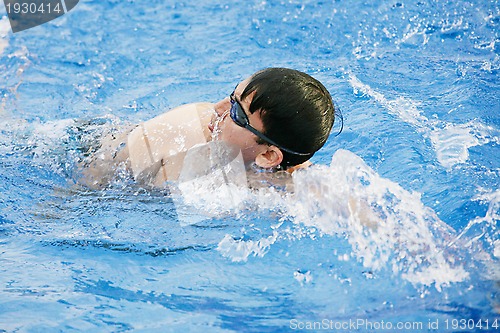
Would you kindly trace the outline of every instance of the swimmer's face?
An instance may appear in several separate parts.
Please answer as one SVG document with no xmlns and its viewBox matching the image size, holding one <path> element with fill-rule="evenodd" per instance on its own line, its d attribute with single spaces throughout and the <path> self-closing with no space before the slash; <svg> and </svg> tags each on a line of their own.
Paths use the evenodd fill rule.
<svg viewBox="0 0 500 333">
<path fill-rule="evenodd" d="M 277 147 L 266 144 L 259 144 L 257 141 L 258 137 L 247 129 L 236 124 L 229 115 L 229 111 L 231 107 L 230 97 L 229 96 L 213 105 L 217 115 L 213 118 L 209 127 L 212 132 L 214 129 L 214 125 L 218 120 L 218 127 L 219 131 L 218 138 L 219 139 L 236 146 L 241 150 L 245 164 L 256 162 L 259 166 L 268 168 L 276 166 L 280 164 L 283 158 L 281 151 Z M 241 99 L 242 92 L 249 82 L 250 77 L 238 84 L 234 92 L 234 98 L 239 101 L 244 111 L 248 117 L 250 125 L 260 132 L 264 132 L 264 125 L 261 118 L 260 112 L 249 113 L 249 108 L 255 93 L 249 94 L 245 99 Z"/>
</svg>

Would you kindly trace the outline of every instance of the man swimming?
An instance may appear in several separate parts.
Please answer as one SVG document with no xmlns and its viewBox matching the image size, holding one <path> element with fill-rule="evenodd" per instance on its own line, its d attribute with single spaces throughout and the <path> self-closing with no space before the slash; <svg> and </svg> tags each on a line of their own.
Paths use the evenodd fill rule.
<svg viewBox="0 0 500 333">
<path fill-rule="evenodd" d="M 254 74 L 238 84 L 230 95 L 217 103 L 197 103 L 180 106 L 113 137 L 103 140 L 101 148 L 84 167 L 82 182 L 92 187 L 101 187 L 111 180 L 117 167 L 121 166 L 130 171 L 136 181 L 159 187 L 165 186 L 166 181 L 176 180 L 180 173 L 185 156 L 192 148 L 218 140 L 239 151 L 246 167 L 253 165 L 267 170 L 292 172 L 309 164 L 308 160 L 324 145 L 328 138 L 335 119 L 335 109 L 329 92 L 319 81 L 300 71 L 284 68 L 268 68 Z"/>
</svg>

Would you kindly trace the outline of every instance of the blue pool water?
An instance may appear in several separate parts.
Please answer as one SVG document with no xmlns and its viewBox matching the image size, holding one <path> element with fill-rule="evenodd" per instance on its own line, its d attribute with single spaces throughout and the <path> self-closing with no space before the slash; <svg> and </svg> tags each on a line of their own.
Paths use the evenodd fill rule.
<svg viewBox="0 0 500 333">
<path fill-rule="evenodd" d="M 500 332 L 500 242 L 498 224 L 500 217 L 500 77 L 500 6 L 498 1 L 263 1 L 201 2 L 89 0 L 80 2 L 69 14 L 41 26 L 12 35 L 4 7 L 0 4 L 0 332 L 284 332 L 289 331 Z M 289 67 L 307 72 L 323 82 L 343 111 L 346 124 L 341 135 L 332 138 L 314 158 L 315 167 L 295 175 L 296 194 L 284 195 L 271 190 L 242 194 L 242 204 L 234 205 L 220 192 L 207 207 L 203 193 L 176 202 L 163 191 L 150 191 L 122 180 L 103 190 L 88 190 L 73 184 L 81 144 L 116 126 L 143 121 L 183 103 L 219 100 L 228 94 L 239 80 L 269 65 Z M 84 121 L 92 123 L 83 134 L 77 128 Z"/>
</svg>

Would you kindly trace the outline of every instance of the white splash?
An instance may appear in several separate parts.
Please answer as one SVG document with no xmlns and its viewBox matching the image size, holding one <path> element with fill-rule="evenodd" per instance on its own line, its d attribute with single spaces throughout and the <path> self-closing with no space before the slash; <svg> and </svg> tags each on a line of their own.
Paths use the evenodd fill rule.
<svg viewBox="0 0 500 333">
<path fill-rule="evenodd" d="M 363 83 L 353 74 L 349 74 L 349 82 L 355 91 L 356 92 L 360 92 L 374 99 L 383 106 L 388 109 L 389 112 L 397 116 L 402 120 L 417 127 L 418 130 L 423 130 L 429 121 L 422 113 L 418 107 L 420 104 L 405 97 L 398 97 L 392 100 L 388 99 L 381 93 L 373 89 L 368 85 Z"/>
<path fill-rule="evenodd" d="M 0 122 L 0 154 L 15 154 L 16 157 L 22 156 L 29 157 L 34 164 L 45 167 L 59 174 L 65 174 L 65 170 L 78 161 L 73 158 L 71 150 L 73 146 L 71 142 L 71 136 L 80 128 L 86 128 L 80 133 L 82 141 L 97 141 L 102 134 L 111 131 L 115 128 L 113 124 L 120 124 L 120 119 L 110 115 L 99 118 L 98 122 L 93 124 L 89 122 L 72 119 L 65 119 L 42 122 L 38 121 L 29 122 L 22 119 L 17 119 L 7 118 Z"/>
<path fill-rule="evenodd" d="M 406 191 L 397 184 L 381 177 L 370 168 L 357 156 L 349 151 L 339 150 L 333 155 L 331 167 L 318 167 L 294 174 L 295 186 L 298 190 L 290 213 L 295 212 L 297 221 L 316 228 L 326 234 L 346 236 L 353 249 L 353 256 L 366 267 L 375 270 L 388 268 L 412 283 L 429 286 L 434 285 L 437 290 L 451 283 L 465 280 L 469 275 L 462 266 L 454 262 L 454 258 L 448 258 L 443 251 L 445 247 L 444 239 L 451 236 L 451 229 L 440 220 L 433 211 L 422 204 L 419 194 Z"/>
<path fill-rule="evenodd" d="M 231 235 L 226 235 L 219 243 L 217 249 L 222 255 L 229 258 L 235 262 L 242 262 L 247 261 L 248 257 L 251 255 L 262 257 L 266 254 L 269 249 L 271 245 L 275 243 L 278 237 L 277 230 L 272 235 L 266 238 L 263 238 L 257 241 L 251 240 L 235 240 Z"/>
<path fill-rule="evenodd" d="M 453 233 L 445 224 L 441 222 L 434 212 L 422 204 L 419 193 L 410 193 L 397 184 L 381 177 L 364 163 L 362 159 L 349 151 L 339 150 L 334 155 L 330 166 L 314 166 L 308 169 L 296 171 L 293 176 L 296 193 L 284 195 L 272 189 L 263 189 L 253 192 L 244 187 L 236 185 L 240 182 L 241 169 L 230 164 L 224 164 L 224 173 L 206 174 L 190 169 L 195 174 L 187 174 L 180 186 L 183 191 L 183 203 L 176 206 L 202 206 L 210 217 L 236 213 L 243 207 L 256 207 L 263 212 L 278 211 L 284 218 L 275 222 L 268 234 L 256 239 L 240 239 L 227 234 L 219 241 L 217 251 L 234 262 L 245 262 L 250 256 L 263 257 L 278 240 L 299 241 L 303 237 L 326 234 L 347 240 L 353 250 L 338 260 L 358 261 L 371 270 L 388 270 L 416 285 L 434 286 L 438 290 L 450 283 L 464 281 L 469 275 L 458 258 L 454 258 L 446 249 L 452 243 Z M 41 124 L 16 121 L 0 124 L 0 149 L 8 153 L 17 144 L 25 144 L 30 155 L 44 165 L 59 165 L 60 161 L 51 163 L 47 158 L 65 158 L 59 152 L 68 136 L 67 128 L 74 125 L 74 119 Z M 485 217 L 479 218 L 476 223 L 498 221 L 500 201 L 500 192 L 483 194 L 478 200 L 488 200 L 490 207 Z M 332 245 L 331 258 L 339 257 Z M 227 181 L 234 178 L 237 184 Z M 496 242 L 494 253 L 498 253 Z"/>
<path fill-rule="evenodd" d="M 230 213 L 237 213 L 248 198 L 249 191 L 246 186 L 247 182 L 245 168 L 241 151 L 227 145 L 220 141 L 213 141 L 203 145 L 198 145 L 189 150 L 184 158 L 182 168 L 175 188 L 181 192 L 180 196 L 173 196 L 177 211 L 182 213 L 188 205 L 190 211 L 196 210 L 197 214 L 177 214 L 182 224 L 193 224 L 205 219 Z"/>
<path fill-rule="evenodd" d="M 25 46 L 21 46 L 20 48 L 5 55 L 3 54 L 9 45 L 9 34 L 11 29 L 9 20 L 7 16 L 0 16 L 0 57 L 6 57 L 18 59 L 15 66 L 16 74 L 20 81 L 11 86 L 4 86 L 8 92 L 0 96 L 0 117 L 6 113 L 6 107 L 8 99 L 12 96 L 12 97 L 16 98 L 17 90 L 22 80 L 22 75 L 26 69 L 31 63 L 28 57 L 28 51 Z M 0 73 L 6 70 L 6 65 L 0 62 Z"/>
<path fill-rule="evenodd" d="M 300 284 L 302 287 L 304 284 L 308 284 L 312 282 L 313 278 L 313 277 L 310 271 L 305 271 L 307 272 L 303 273 L 299 271 L 295 271 L 294 273 L 294 277 Z"/>
<path fill-rule="evenodd" d="M 467 240 L 466 246 L 476 252 L 476 259 L 482 261 L 485 267 L 485 275 L 490 277 L 490 279 L 498 281 L 500 278 L 500 266 L 498 261 L 500 258 L 500 229 L 497 227 L 500 220 L 500 188 L 492 191 L 481 189 L 482 193 L 478 195 L 473 199 L 488 205 L 488 208 L 484 216 L 479 216 L 469 222 L 456 239 L 457 240 L 463 238 Z"/>
<path fill-rule="evenodd" d="M 484 192 L 476 196 L 473 200 L 482 202 L 488 205 L 488 207 L 485 216 L 479 216 L 469 222 L 468 224 L 456 238 L 455 241 L 466 235 L 469 240 L 468 246 L 480 239 L 486 239 L 488 244 L 491 244 L 494 248 L 493 253 L 497 253 L 498 240 L 500 235 L 500 230 L 498 230 L 497 225 L 500 220 L 500 190 L 488 191 L 481 189 L 479 190 Z"/>
<path fill-rule="evenodd" d="M 480 145 L 484 145 L 492 142 L 499 143 L 498 131 L 491 127 L 475 122 L 469 122 L 464 124 L 454 124 L 446 123 L 442 125 L 442 128 L 435 128 L 425 134 L 430 138 L 435 151 L 437 158 L 441 165 L 449 169 L 455 164 L 464 163 L 469 159 L 469 148 Z"/>
<path fill-rule="evenodd" d="M 254 240 L 235 240 L 233 236 L 227 235 L 220 241 L 217 250 L 224 256 L 236 262 L 246 261 L 250 255 L 263 256 L 276 241 L 285 239 L 296 242 L 303 237 L 315 237 L 309 232 L 314 229 L 316 233 L 347 239 L 353 251 L 340 257 L 339 261 L 351 260 L 361 262 L 363 266 L 373 271 L 388 270 L 415 285 L 434 286 L 438 291 L 449 284 L 466 280 L 470 275 L 447 248 L 455 232 L 439 219 L 433 211 L 422 203 L 418 193 L 410 193 L 397 184 L 381 177 L 363 162 L 361 158 L 348 151 L 339 150 L 334 155 L 330 166 L 316 166 L 294 173 L 294 184 L 297 192 L 292 195 L 281 195 L 272 191 L 262 191 L 254 192 L 253 204 L 261 210 L 271 209 L 285 211 L 285 215 L 292 219 L 296 229 L 291 230 L 289 226 L 273 225 L 273 235 Z M 338 257 L 333 246 L 332 257 Z"/>
<path fill-rule="evenodd" d="M 0 55 L 2 55 L 5 49 L 8 47 L 9 43 L 8 34 L 11 28 L 10 25 L 7 15 L 0 18 Z"/>
<path fill-rule="evenodd" d="M 390 113 L 398 117 L 403 121 L 414 126 L 416 130 L 425 137 L 430 139 L 438 161 L 444 167 L 449 169 L 457 164 L 464 163 L 469 159 L 469 148 L 480 145 L 484 145 L 491 142 L 500 143 L 500 132 L 493 127 L 484 125 L 477 121 L 473 121 L 463 124 L 455 124 L 437 120 L 430 120 L 424 116 L 421 110 L 419 109 L 420 103 L 404 97 L 397 97 L 393 99 L 388 99 L 381 93 L 375 90 L 368 85 L 363 83 L 353 74 L 349 74 L 349 81 L 351 85 L 356 92 L 360 92 L 372 98 L 387 109 Z"/>
<path fill-rule="evenodd" d="M 1 57 L 3 53 L 6 48 L 7 48 L 9 44 L 8 33 L 10 29 L 10 24 L 8 19 L 7 16 L 4 16 L 0 18 L 0 55 Z M 5 109 L 6 98 L 5 96 L 1 96 L 0 101 L 0 115 L 2 115 Z M 4 70 L 2 65 L 0 63 L 0 70 Z"/>
</svg>

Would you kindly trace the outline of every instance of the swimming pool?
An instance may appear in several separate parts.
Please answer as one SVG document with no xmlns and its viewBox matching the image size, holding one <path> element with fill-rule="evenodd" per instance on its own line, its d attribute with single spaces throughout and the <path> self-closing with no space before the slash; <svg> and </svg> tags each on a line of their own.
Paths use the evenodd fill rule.
<svg viewBox="0 0 500 333">
<path fill-rule="evenodd" d="M 500 9 L 497 1 L 328 1 L 238 1 L 228 2 L 114 1 L 82 1 L 69 14 L 38 27 L 12 35 L 3 5 L 0 12 L 0 331 L 39 332 L 177 332 L 181 330 L 192 332 L 357 331 L 499 332 L 500 191 L 499 132 Z M 96 192 L 72 184 L 80 141 L 97 136 L 102 130 L 127 122 L 141 122 L 177 105 L 197 101 L 216 101 L 230 93 L 237 81 L 268 65 L 290 67 L 307 72 L 323 82 L 345 114 L 345 129 L 339 137 L 332 137 L 314 159 L 315 166 L 295 176 L 296 195 L 283 196 L 273 190 L 246 194 L 243 207 L 227 205 L 223 196 L 203 211 L 212 217 L 200 220 L 195 196 L 182 210 L 164 191 L 148 191 L 125 181 Z M 349 197 L 365 204 L 366 218 L 379 227 L 373 229 L 361 226 Z M 82 120 L 93 124 L 83 135 L 77 129 Z"/>
</svg>

